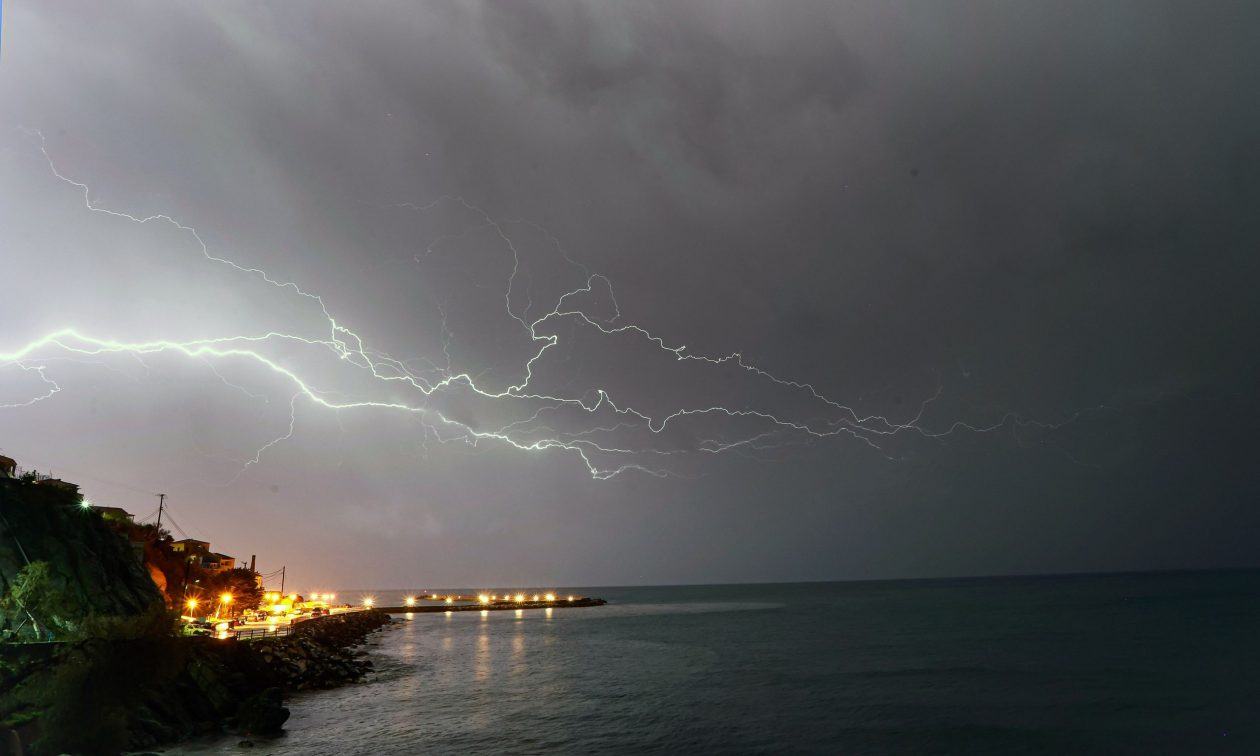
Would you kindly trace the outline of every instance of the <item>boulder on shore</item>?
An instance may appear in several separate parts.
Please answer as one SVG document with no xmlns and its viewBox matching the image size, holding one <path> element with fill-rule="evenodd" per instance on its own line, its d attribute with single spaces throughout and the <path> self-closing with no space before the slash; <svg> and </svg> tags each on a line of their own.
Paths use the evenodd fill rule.
<svg viewBox="0 0 1260 756">
<path fill-rule="evenodd" d="M 237 728 L 245 735 L 278 735 L 290 715 L 289 710 L 283 706 L 283 694 L 280 688 L 270 687 L 241 702 L 236 717 Z"/>
</svg>

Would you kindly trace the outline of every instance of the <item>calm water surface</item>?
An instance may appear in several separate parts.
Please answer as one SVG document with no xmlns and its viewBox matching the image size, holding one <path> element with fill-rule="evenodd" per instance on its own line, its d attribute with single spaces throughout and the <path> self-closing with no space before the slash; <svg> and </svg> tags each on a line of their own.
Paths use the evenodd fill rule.
<svg viewBox="0 0 1260 756">
<path fill-rule="evenodd" d="M 1260 753 L 1260 573 L 1250 572 L 863 583 L 574 589 L 612 602 L 600 608 L 419 615 L 375 636 L 370 647 L 378 672 L 367 685 L 295 696 L 286 737 L 238 750 L 235 738 L 186 746 L 171 753 L 367 754 L 454 753 L 946 753 L 973 754 L 1064 753 Z"/>
</svg>

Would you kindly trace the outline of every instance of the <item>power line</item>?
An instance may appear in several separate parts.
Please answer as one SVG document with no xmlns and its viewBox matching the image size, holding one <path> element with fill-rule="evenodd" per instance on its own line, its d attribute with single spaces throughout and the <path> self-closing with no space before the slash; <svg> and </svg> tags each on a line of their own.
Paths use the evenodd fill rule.
<svg viewBox="0 0 1260 756">
<path fill-rule="evenodd" d="M 191 538 L 179 525 L 177 521 L 173 517 L 168 515 L 167 520 L 176 531 L 186 539 L 190 539 Z"/>
<path fill-rule="evenodd" d="M 194 524 L 190 527 L 193 531 L 201 533 L 206 532 L 199 528 Z M 170 507 L 166 507 L 166 511 L 168 514 L 169 519 L 171 509 Z M 186 513 L 184 515 L 180 515 L 186 517 Z M 183 510 L 180 511 L 183 512 Z"/>
</svg>

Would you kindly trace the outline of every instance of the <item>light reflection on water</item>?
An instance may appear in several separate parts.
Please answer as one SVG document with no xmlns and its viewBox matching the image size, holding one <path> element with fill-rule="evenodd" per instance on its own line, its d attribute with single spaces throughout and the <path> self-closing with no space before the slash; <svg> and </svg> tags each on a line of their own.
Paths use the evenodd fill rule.
<svg viewBox="0 0 1260 756">
<path fill-rule="evenodd" d="M 477 646 L 477 650 L 475 658 L 475 677 L 479 682 L 483 682 L 489 678 L 491 670 L 491 664 L 492 660 L 491 656 L 489 635 L 486 626 L 483 624 L 478 635 Z"/>
</svg>

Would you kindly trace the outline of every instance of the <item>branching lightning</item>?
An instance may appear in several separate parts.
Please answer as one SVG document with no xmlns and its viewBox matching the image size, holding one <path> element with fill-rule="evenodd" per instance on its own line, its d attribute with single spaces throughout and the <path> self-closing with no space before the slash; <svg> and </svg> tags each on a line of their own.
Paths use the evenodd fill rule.
<svg viewBox="0 0 1260 756">
<path fill-rule="evenodd" d="M 442 356 L 400 359 L 366 346 L 366 339 L 336 319 L 323 296 L 264 271 L 213 253 L 198 230 L 164 213 L 141 216 L 99 205 L 89 186 L 62 173 L 48 151 L 42 132 L 21 128 L 37 145 L 53 177 L 80 193 L 85 210 L 135 225 L 166 224 L 188 237 L 205 260 L 259 280 L 288 295 L 302 298 L 318 307 L 320 337 L 270 330 L 193 340 L 115 340 L 67 326 L 0 353 L 0 363 L 36 373 L 46 386 L 44 394 L 0 408 L 26 407 L 51 398 L 63 388 L 45 372 L 52 359 L 124 355 L 143 360 L 145 355 L 172 354 L 203 362 L 227 386 L 255 400 L 267 397 L 226 379 L 216 366 L 244 366 L 291 386 L 288 429 L 259 448 L 231 481 L 262 462 L 264 453 L 294 436 L 298 401 L 333 411 L 378 411 L 404 413 L 419 419 L 422 430 L 419 446 L 427 452 L 427 442 L 497 443 L 528 452 L 560 451 L 578 457 L 593 478 L 604 480 L 632 470 L 660 477 L 675 474 L 669 460 L 687 454 L 749 453 L 844 435 L 880 451 L 889 439 L 906 433 L 933 440 L 959 432 L 986 433 L 1008 427 L 1052 429 L 1063 425 L 1032 422 L 1010 412 L 992 425 L 956 420 L 943 429 L 927 429 L 922 418 L 940 391 L 922 402 L 913 418 L 903 421 L 862 413 L 826 395 L 812 383 L 782 378 L 746 360 L 741 352 L 715 356 L 694 352 L 623 318 L 612 281 L 571 258 L 552 234 L 530 221 L 497 219 L 461 196 L 443 196 L 425 204 L 398 202 L 392 208 L 421 214 L 443 205 L 461 208 L 476 217 L 476 227 L 491 229 L 510 256 L 502 301 L 506 313 L 532 345 L 519 370 L 519 378 L 498 391 L 486 387 L 480 373 L 454 370 L 447 307 L 439 307 Z M 607 341 L 630 338 L 672 360 L 759 380 L 769 394 L 756 406 L 728 406 L 721 401 L 654 412 L 615 398 L 612 389 L 592 385 L 572 394 L 536 388 L 535 370 L 563 343 L 556 326 L 565 322 Z M 530 315 L 538 306 L 527 286 L 524 306 L 513 306 L 524 255 L 508 229 L 523 225 L 541 232 L 582 279 L 580 285 L 560 294 L 543 314 Z M 389 394 L 389 398 L 361 398 L 318 387 L 293 360 L 277 357 L 267 349 L 278 345 L 330 355 L 337 365 L 353 369 Z M 509 405 L 525 417 L 500 425 L 458 418 L 439 399 L 467 395 L 496 406 Z M 714 418 L 726 425 L 683 444 L 669 440 L 667 428 Z M 772 407 L 777 398 L 815 405 L 810 420 L 790 417 Z M 596 293 L 607 298 L 614 314 L 600 318 L 575 303 Z M 420 265 L 438 252 L 436 241 L 414 259 Z"/>
</svg>

